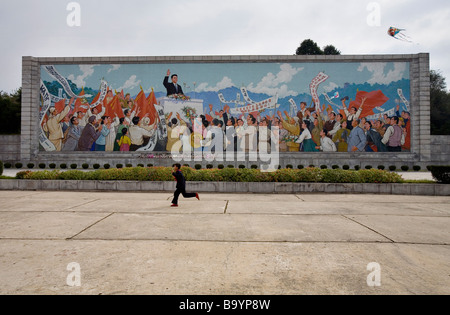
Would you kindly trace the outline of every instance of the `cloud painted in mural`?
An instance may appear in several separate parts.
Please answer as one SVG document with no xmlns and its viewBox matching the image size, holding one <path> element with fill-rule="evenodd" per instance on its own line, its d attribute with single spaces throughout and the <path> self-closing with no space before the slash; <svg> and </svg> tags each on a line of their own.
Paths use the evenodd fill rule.
<svg viewBox="0 0 450 315">
<path fill-rule="evenodd" d="M 269 95 L 274 95 L 278 94 L 279 97 L 296 96 L 299 94 L 293 90 L 289 90 L 288 84 L 293 80 L 294 76 L 304 69 L 304 67 L 295 68 L 289 64 L 281 64 L 280 67 L 280 71 L 275 75 L 270 72 L 265 76 L 255 86 L 252 82 L 246 87 L 250 92 L 257 93 L 261 93 Z"/>
<path fill-rule="evenodd" d="M 301 64 L 294 63 L 230 64 L 172 64 L 124 65 L 63 65 L 57 66 L 59 73 L 75 84 L 79 89 L 88 87 L 97 90 L 102 78 L 106 80 L 112 89 L 126 89 L 129 93 L 137 95 L 141 85 L 147 92 L 153 87 L 156 92 L 165 92 L 162 82 L 167 69 L 179 75 L 179 82 L 188 87 L 188 92 L 219 92 L 224 89 L 234 87 L 239 88 L 245 86 L 250 93 L 272 95 L 278 94 L 280 98 L 295 96 L 309 92 L 309 82 L 320 72 L 325 72 L 330 78 L 319 88 L 319 92 L 330 92 L 334 89 L 343 87 L 347 84 L 376 84 L 385 85 L 405 79 L 409 81 L 409 63 L 347 63 L 325 64 L 321 63 Z M 43 79 L 49 81 L 52 79 L 42 72 Z"/>
</svg>

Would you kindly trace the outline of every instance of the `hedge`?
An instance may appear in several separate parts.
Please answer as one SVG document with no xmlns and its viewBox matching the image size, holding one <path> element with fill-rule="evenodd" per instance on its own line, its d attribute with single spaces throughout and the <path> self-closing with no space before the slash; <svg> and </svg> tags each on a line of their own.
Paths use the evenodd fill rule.
<svg viewBox="0 0 450 315">
<path fill-rule="evenodd" d="M 354 171 L 337 169 L 324 169 L 316 168 L 294 169 L 280 169 L 273 172 L 265 172 L 255 169 L 238 169 L 234 168 L 212 169 L 202 169 L 198 170 L 184 166 L 181 169 L 187 181 L 228 182 L 305 182 L 328 183 L 403 183 L 402 177 L 396 173 L 375 169 Z M 73 170 L 65 171 L 56 170 L 34 171 L 26 171 L 17 173 L 16 178 L 21 179 L 46 180 L 107 180 L 130 181 L 173 181 L 172 168 L 168 167 L 153 167 L 149 168 L 139 167 L 117 169 L 106 169 L 90 171 Z"/>
<path fill-rule="evenodd" d="M 450 184 L 450 166 L 430 166 L 429 168 L 431 172 L 433 177 L 437 182 L 446 184 Z"/>
</svg>

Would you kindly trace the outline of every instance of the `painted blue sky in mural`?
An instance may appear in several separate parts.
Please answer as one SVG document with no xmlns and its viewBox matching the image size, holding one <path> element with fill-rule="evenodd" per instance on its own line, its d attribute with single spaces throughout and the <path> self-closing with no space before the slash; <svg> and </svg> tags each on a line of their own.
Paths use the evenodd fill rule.
<svg viewBox="0 0 450 315">
<path fill-rule="evenodd" d="M 324 93 L 332 97 L 337 91 L 341 97 L 346 96 L 354 100 L 357 91 L 368 91 L 381 90 L 390 99 L 383 107 L 386 111 L 397 105 L 398 101 L 397 89 L 402 89 L 405 96 L 410 101 L 410 84 L 409 63 L 403 62 L 333 63 L 200 63 L 154 64 L 80 65 L 57 65 L 56 68 L 61 75 L 75 84 L 80 91 L 82 87 L 98 91 L 102 79 L 106 80 L 111 89 L 128 93 L 133 97 L 137 95 L 141 88 L 148 94 L 153 88 L 159 98 L 166 93 L 162 82 L 168 70 L 179 75 L 179 82 L 182 86 L 185 94 L 193 98 L 203 99 L 205 108 L 212 103 L 217 110 L 221 105 L 217 93 L 222 92 L 227 100 L 234 100 L 241 87 L 245 87 L 254 101 L 260 101 L 278 94 L 281 109 L 289 108 L 289 99 L 293 98 L 297 103 L 304 101 L 310 105 L 312 99 L 309 86 L 313 78 L 321 72 L 326 74 L 330 77 L 318 87 L 318 93 L 320 100 L 326 104 Z M 50 82 L 55 81 L 42 69 L 41 74 L 42 80 Z M 336 104 L 341 104 L 339 99 L 335 99 Z"/>
</svg>

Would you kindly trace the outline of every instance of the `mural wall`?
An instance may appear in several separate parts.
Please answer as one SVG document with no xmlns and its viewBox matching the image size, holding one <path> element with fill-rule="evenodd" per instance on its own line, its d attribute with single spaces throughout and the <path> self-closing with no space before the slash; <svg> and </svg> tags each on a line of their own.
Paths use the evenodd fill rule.
<svg viewBox="0 0 450 315">
<path fill-rule="evenodd" d="M 293 63 L 201 63 L 143 64 L 41 65 L 41 89 L 39 150 L 45 152 L 63 151 L 79 153 L 83 151 L 161 152 L 172 151 L 175 143 L 201 150 L 211 145 L 211 130 L 223 132 L 223 150 L 259 150 L 262 142 L 276 141 L 281 152 L 369 152 L 410 151 L 411 126 L 410 109 L 410 63 L 406 62 Z"/>
</svg>

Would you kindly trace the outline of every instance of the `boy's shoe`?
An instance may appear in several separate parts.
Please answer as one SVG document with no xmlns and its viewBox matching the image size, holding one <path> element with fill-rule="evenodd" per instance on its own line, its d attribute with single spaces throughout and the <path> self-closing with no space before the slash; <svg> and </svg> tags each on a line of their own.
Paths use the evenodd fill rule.
<svg viewBox="0 0 450 315">
<path fill-rule="evenodd" d="M 178 205 L 176 204 L 172 204 L 171 207 L 178 207 Z"/>
<path fill-rule="evenodd" d="M 196 197 L 199 201 L 200 200 L 199 195 L 200 194 L 196 193 Z"/>
</svg>

